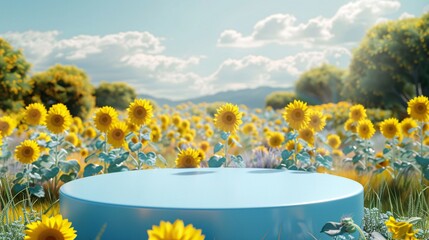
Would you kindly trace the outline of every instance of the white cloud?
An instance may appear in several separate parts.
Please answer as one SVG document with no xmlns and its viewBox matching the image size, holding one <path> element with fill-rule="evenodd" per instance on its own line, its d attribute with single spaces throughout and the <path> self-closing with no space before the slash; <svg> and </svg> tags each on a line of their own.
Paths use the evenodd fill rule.
<svg viewBox="0 0 429 240">
<path fill-rule="evenodd" d="M 204 89 L 205 93 L 235 89 L 252 88 L 263 86 L 272 86 L 283 87 L 292 86 L 302 72 L 319 65 L 323 63 L 328 63 L 343 67 L 345 62 L 350 59 L 351 53 L 348 49 L 342 48 L 328 48 L 321 51 L 316 51 L 302 52 L 295 55 L 289 56 L 279 59 L 272 59 L 262 56 L 251 55 L 238 59 L 228 59 L 223 62 L 216 71 L 205 80 L 206 88 Z"/>
<path fill-rule="evenodd" d="M 412 18 L 416 18 L 414 17 L 416 16 L 407 12 L 405 12 L 401 14 L 399 18 L 399 19 L 403 20 L 402 19 Z"/>
<path fill-rule="evenodd" d="M 295 16 L 288 14 L 274 14 L 259 21 L 254 25 L 252 33 L 248 36 L 243 36 L 243 34 L 235 30 L 227 30 L 222 32 L 218 40 L 218 46 L 223 47 L 239 47 L 243 48 L 250 47 L 257 47 L 272 43 L 281 44 L 299 44 L 308 46 L 314 43 L 323 44 L 347 44 L 353 42 L 359 41 L 367 29 L 375 23 L 384 15 L 397 11 L 400 6 L 400 2 L 396 0 L 355 0 L 340 7 L 332 17 L 328 18 L 319 16 L 308 20 L 307 22 L 298 22 Z"/>
<path fill-rule="evenodd" d="M 187 58 L 168 56 L 164 54 L 165 47 L 161 44 L 163 39 L 147 32 L 122 32 L 103 36 L 91 35 L 80 35 L 65 39 L 59 39 L 60 35 L 58 31 L 39 32 L 34 31 L 26 32 L 10 32 L 0 35 L 9 41 L 16 47 L 23 48 L 25 56 L 34 66 L 34 71 L 42 71 L 57 63 L 75 65 L 85 70 L 92 79 L 93 84 L 97 84 L 102 81 L 124 81 L 131 84 L 140 93 L 163 94 L 163 97 L 175 98 L 186 97 L 190 95 L 175 94 L 179 88 L 184 93 L 194 91 L 191 86 L 195 86 L 196 80 L 201 81 L 201 77 L 189 70 L 189 67 L 200 64 L 202 56 L 191 56 Z"/>
<path fill-rule="evenodd" d="M 12 41 L 14 46 L 22 47 L 30 62 L 37 63 L 34 67 L 39 71 L 44 70 L 55 64 L 73 64 L 85 70 L 91 78 L 94 84 L 104 81 L 112 82 L 117 81 L 126 82 L 134 87 L 138 92 L 171 99 L 183 99 L 233 89 L 252 88 L 262 86 L 291 86 L 303 71 L 326 62 L 344 67 L 350 58 L 350 51 L 340 47 L 321 50 L 304 52 L 278 59 L 272 59 L 266 56 L 250 55 L 239 58 L 224 60 L 210 75 L 202 76 L 192 71 L 191 67 L 197 67 L 202 64 L 203 56 L 191 56 L 184 58 L 164 54 L 165 48 L 162 43 L 162 39 L 146 32 L 127 32 L 103 36 L 83 35 L 65 39 L 59 39 L 60 35 L 57 31 L 45 32 L 33 32 L 1 34 L 1 36 Z"/>
</svg>

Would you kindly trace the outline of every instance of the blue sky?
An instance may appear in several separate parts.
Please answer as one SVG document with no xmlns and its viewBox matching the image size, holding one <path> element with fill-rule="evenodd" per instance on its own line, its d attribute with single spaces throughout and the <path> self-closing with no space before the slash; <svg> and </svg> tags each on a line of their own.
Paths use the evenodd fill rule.
<svg viewBox="0 0 429 240">
<path fill-rule="evenodd" d="M 47 0 L 29 1 L 5 1 L 0 12 L 0 36 L 6 38 L 15 46 L 23 49 L 28 60 L 33 63 L 32 73 L 42 71 L 55 64 L 73 64 L 85 70 L 95 85 L 102 81 L 124 81 L 135 87 L 138 92 L 173 99 L 183 99 L 227 90 L 268 86 L 281 87 L 292 86 L 302 72 L 325 62 L 344 67 L 348 67 L 352 49 L 356 47 L 367 29 L 377 23 L 388 20 L 418 16 L 429 10 L 429 2 L 421 0 L 323 0 L 303 0 L 299 1 L 283 0 L 183 0 L 179 1 L 167 0 L 137 0 L 121 1 L 107 0 L 101 1 L 87 0 L 63 1 Z"/>
</svg>

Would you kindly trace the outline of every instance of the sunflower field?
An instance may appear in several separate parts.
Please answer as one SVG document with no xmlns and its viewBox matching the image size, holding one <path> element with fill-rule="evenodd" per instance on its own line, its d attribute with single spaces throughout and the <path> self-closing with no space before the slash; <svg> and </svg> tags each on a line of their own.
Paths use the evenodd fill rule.
<svg viewBox="0 0 429 240">
<path fill-rule="evenodd" d="M 161 168 L 237 167 L 286 169 L 331 174 L 352 179 L 362 184 L 365 190 L 365 216 L 363 229 L 359 229 L 366 239 L 372 234 L 378 234 L 386 239 L 429 239 L 429 206 L 427 186 L 429 182 L 429 124 L 429 99 L 423 95 L 408 101 L 408 117 L 401 120 L 391 117 L 390 113 L 369 111 L 362 105 L 354 105 L 344 102 L 314 106 L 309 106 L 304 102 L 296 100 L 280 110 L 267 109 L 253 109 L 228 103 L 219 106 L 213 118 L 208 113 L 209 104 L 185 104 L 175 107 L 164 106 L 155 108 L 148 99 L 135 99 L 124 112 L 107 106 L 95 109 L 87 120 L 72 116 L 65 104 L 54 104 L 48 110 L 42 103 L 31 103 L 16 114 L 5 114 L 0 117 L 0 144 L 1 210 L 0 239 L 47 239 L 51 236 L 55 239 L 73 239 L 77 236 L 71 223 L 59 215 L 58 192 L 61 185 L 78 178 L 115 172 Z M 198 230 L 178 219 L 175 223 L 163 222 L 148 231 L 149 239 L 168 239 L 160 237 L 183 233 L 179 229 L 167 234 L 168 229 L 186 228 L 198 239 L 203 239 L 204 229 Z M 348 233 L 356 231 L 356 226 L 338 236 L 346 239 Z M 342 219 L 342 225 L 346 224 L 348 219 Z M 380 115 L 386 118 L 381 120 Z"/>
</svg>

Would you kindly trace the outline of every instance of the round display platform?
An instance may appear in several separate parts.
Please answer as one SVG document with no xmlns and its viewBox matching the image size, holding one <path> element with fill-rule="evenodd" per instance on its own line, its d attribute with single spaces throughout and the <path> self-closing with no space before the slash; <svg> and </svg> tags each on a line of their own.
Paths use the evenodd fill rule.
<svg viewBox="0 0 429 240">
<path fill-rule="evenodd" d="M 62 186 L 60 190 L 60 207 L 62 215 L 71 221 L 78 234 L 78 239 L 93 239 L 103 230 L 102 239 L 147 239 L 147 231 L 162 220 L 173 222 L 177 219 L 182 219 L 185 224 L 192 224 L 203 232 L 208 240 L 246 239 L 332 239 L 320 231 L 325 223 L 331 221 L 339 222 L 342 217 L 352 217 L 358 225 L 363 219 L 363 187 L 358 183 L 345 178 L 324 174 L 282 170 L 238 168 L 205 168 L 203 169 L 161 169 L 115 173 L 102 175 L 75 180 Z"/>
</svg>

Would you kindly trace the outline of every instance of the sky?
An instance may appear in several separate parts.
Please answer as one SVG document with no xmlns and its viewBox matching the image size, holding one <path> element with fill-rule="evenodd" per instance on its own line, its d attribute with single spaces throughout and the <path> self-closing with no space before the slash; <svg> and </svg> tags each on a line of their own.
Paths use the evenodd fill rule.
<svg viewBox="0 0 429 240">
<path fill-rule="evenodd" d="M 418 17 L 429 11 L 429 1 L 425 0 L 238 0 L 132 0 L 123 1 L 107 0 L 102 1 L 88 0 L 61 1 L 55 0 L 20 0 L 2 2 L 0 10 L 0 37 L 7 39 L 14 47 L 22 49 L 26 58 L 32 65 L 31 74 L 41 72 L 56 64 L 74 65 L 85 70 L 94 85 L 104 82 L 126 82 L 135 88 L 137 92 L 174 100 L 188 99 L 223 91 L 258 87 L 262 86 L 281 87 L 292 87 L 302 72 L 327 62 L 346 69 L 351 59 L 351 54 L 370 27 L 384 21 L 414 17 Z"/>
</svg>

